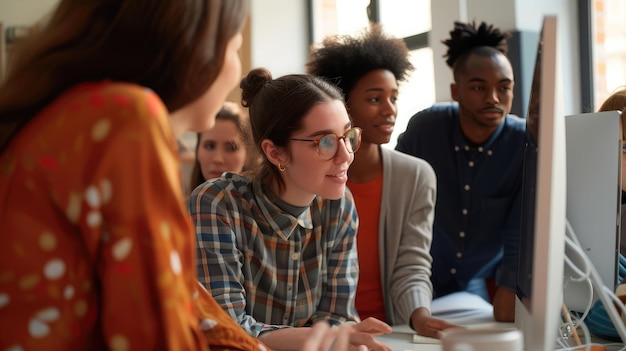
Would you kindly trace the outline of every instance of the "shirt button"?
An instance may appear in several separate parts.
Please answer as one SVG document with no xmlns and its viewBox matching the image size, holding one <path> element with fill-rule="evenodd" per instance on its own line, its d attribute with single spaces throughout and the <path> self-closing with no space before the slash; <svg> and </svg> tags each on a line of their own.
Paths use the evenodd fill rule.
<svg viewBox="0 0 626 351">
<path fill-rule="evenodd" d="M 292 286 L 290 285 L 288 285 L 287 288 L 288 291 L 291 291 L 292 290 Z"/>
<path fill-rule="evenodd" d="M 465 234 L 462 230 L 459 234 L 459 237 L 464 238 L 465 236 Z"/>
<path fill-rule="evenodd" d="M 457 153 L 460 149 L 459 146 L 455 146 L 454 149 Z"/>
<path fill-rule="evenodd" d="M 470 190 L 470 186 L 466 184 L 464 187 L 465 190 L 468 191 Z"/>
<path fill-rule="evenodd" d="M 488 150 L 487 153 L 490 157 L 493 153 L 492 150 Z"/>
<path fill-rule="evenodd" d="M 483 152 L 484 148 L 483 150 L 483 147 L 478 147 L 478 151 L 481 152 Z"/>
<path fill-rule="evenodd" d="M 456 258 L 460 258 L 464 255 L 460 252 L 457 252 L 456 256 L 458 257 Z"/>
<path fill-rule="evenodd" d="M 468 164 L 469 167 L 473 167 L 474 166 L 474 162 L 473 161 L 469 161 Z"/>
<path fill-rule="evenodd" d="M 469 146 L 465 145 L 464 148 L 466 151 L 469 151 L 470 147 L 469 149 Z"/>
<path fill-rule="evenodd" d="M 293 253 L 291 256 L 292 259 L 294 260 L 298 260 L 299 258 L 299 254 L 297 253 Z"/>
<path fill-rule="evenodd" d="M 462 212 L 463 215 L 467 215 L 468 214 L 468 210 L 467 209 L 463 209 Z"/>
<path fill-rule="evenodd" d="M 450 271 L 451 274 L 456 274 L 456 269 L 454 268 L 453 267 Z"/>
</svg>

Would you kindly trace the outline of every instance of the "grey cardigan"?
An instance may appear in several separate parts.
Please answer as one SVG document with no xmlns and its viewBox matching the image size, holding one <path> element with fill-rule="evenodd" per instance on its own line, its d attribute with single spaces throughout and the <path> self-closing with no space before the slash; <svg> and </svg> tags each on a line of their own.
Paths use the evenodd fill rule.
<svg viewBox="0 0 626 351">
<path fill-rule="evenodd" d="M 436 177 L 433 168 L 424 160 L 392 150 L 381 147 L 383 171 L 382 202 L 379 223 L 379 241 L 380 269 L 388 324 L 409 324 L 411 313 L 420 306 L 430 309 L 432 297 L 432 284 L 430 280 L 432 259 L 430 252 L 436 195 Z"/>
</svg>

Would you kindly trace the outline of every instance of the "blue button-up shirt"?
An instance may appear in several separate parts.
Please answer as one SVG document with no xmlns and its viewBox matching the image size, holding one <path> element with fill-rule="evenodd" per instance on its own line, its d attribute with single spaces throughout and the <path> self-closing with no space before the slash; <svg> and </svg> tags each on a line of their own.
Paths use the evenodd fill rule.
<svg viewBox="0 0 626 351">
<path fill-rule="evenodd" d="M 495 277 L 496 286 L 502 286 L 515 290 L 519 239 L 519 226 L 521 214 L 521 195 L 523 152 L 525 140 L 525 120 L 509 114 L 489 139 L 482 145 L 470 145 L 462 134 L 457 103 L 440 103 L 420 112 L 411 118 L 406 131 L 399 136 L 396 150 L 425 159 L 433 166 L 437 176 L 437 197 L 431 253 L 433 257 L 432 278 L 435 298 L 452 292 L 466 290 L 471 280 Z"/>
</svg>

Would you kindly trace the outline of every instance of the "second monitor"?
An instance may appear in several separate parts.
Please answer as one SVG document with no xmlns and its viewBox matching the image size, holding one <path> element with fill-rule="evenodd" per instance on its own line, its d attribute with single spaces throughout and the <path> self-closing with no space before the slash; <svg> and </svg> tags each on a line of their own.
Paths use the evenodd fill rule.
<svg viewBox="0 0 626 351">
<path fill-rule="evenodd" d="M 622 133 L 620 112 L 615 111 L 565 116 L 566 129 L 567 173 L 567 217 L 583 249 L 600 275 L 605 286 L 613 291 L 617 283 L 621 211 L 621 189 Z M 564 301 L 569 308 L 578 311 L 585 311 L 589 299 L 589 289 L 583 284 L 568 280 L 568 272 L 566 267 L 565 278 Z M 593 300 L 598 298 L 594 295 Z"/>
</svg>

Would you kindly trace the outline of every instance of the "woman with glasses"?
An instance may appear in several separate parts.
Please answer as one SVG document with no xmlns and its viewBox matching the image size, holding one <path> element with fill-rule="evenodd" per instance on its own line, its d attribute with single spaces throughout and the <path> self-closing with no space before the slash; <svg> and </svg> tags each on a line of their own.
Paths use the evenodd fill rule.
<svg viewBox="0 0 626 351">
<path fill-rule="evenodd" d="M 245 175 L 226 173 L 220 178 L 210 180 L 194 190 L 187 203 L 196 228 L 198 244 L 198 278 L 220 304 L 246 331 L 274 349 L 299 349 L 316 321 L 326 320 L 333 326 L 353 322 L 350 343 L 355 346 L 363 345 L 372 350 L 391 350 L 373 339 L 374 334 L 392 332 L 388 325 L 373 318 L 360 322 L 354 306 L 358 269 L 355 237 L 358 220 L 352 197 L 345 187 L 348 169 L 361 142 L 361 130 L 352 126 L 341 95 L 335 86 L 317 77 L 305 75 L 289 75 L 274 80 L 266 69 L 254 69 L 241 82 L 243 106 L 248 107 L 254 142 L 263 157 L 258 168 Z"/>
<path fill-rule="evenodd" d="M 403 41 L 386 35 L 379 25 L 359 36 L 336 36 L 326 38 L 319 49 L 313 52 L 307 65 L 308 73 L 332 80 L 342 89 L 353 124 L 362 129 L 362 144 L 348 173 L 348 187 L 354 196 L 360 220 L 357 239 L 358 254 L 361 268 L 356 298 L 356 308 L 361 317 L 373 316 L 390 324 L 409 324 L 421 335 L 440 338 L 440 331 L 454 325 L 430 316 L 430 306 L 432 295 L 430 251 L 436 194 L 436 178 L 432 167 L 423 160 L 381 147 L 390 141 L 397 113 L 398 82 L 405 80 L 412 69 L 407 48 Z"/>
</svg>

